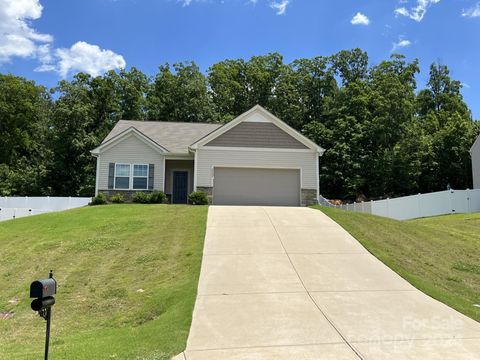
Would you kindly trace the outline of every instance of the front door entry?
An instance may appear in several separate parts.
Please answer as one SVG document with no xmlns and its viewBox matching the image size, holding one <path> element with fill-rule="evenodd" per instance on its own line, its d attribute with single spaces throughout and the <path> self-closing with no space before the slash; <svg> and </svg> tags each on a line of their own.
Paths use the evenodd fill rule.
<svg viewBox="0 0 480 360">
<path fill-rule="evenodd" d="M 173 171 L 173 186 L 172 203 L 177 204 L 186 204 L 188 199 L 188 171 Z"/>
</svg>

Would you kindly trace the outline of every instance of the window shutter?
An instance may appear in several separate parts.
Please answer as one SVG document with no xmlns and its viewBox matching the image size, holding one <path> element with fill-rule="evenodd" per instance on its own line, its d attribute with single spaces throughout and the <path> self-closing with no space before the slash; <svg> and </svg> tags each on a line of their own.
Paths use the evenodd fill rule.
<svg viewBox="0 0 480 360">
<path fill-rule="evenodd" d="M 108 184 L 108 189 L 113 189 L 114 187 L 114 177 L 115 167 L 115 163 L 109 163 L 109 167 Z"/>
<path fill-rule="evenodd" d="M 154 186 L 154 164 L 149 164 L 149 173 L 148 184 L 148 188 L 149 190 L 153 190 Z"/>
</svg>

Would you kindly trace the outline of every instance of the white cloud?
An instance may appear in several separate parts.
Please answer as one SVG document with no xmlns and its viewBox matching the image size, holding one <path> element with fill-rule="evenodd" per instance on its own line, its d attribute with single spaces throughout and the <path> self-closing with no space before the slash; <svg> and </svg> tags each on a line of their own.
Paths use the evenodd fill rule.
<svg viewBox="0 0 480 360">
<path fill-rule="evenodd" d="M 51 35 L 38 33 L 35 29 L 31 27 L 30 21 L 40 18 L 43 9 L 38 0 L 0 0 L 0 63 L 10 61 L 12 57 L 35 57 L 39 46 L 43 44 L 52 42 L 53 38 Z"/>
<path fill-rule="evenodd" d="M 402 7 L 395 9 L 395 14 L 398 16 L 405 16 L 415 21 L 420 22 L 422 21 L 429 7 L 440 2 L 440 0 L 417 0 L 416 6 L 411 8 L 410 10 L 405 7 Z M 405 2 L 400 2 L 403 3 Z"/>
<path fill-rule="evenodd" d="M 393 52 L 401 48 L 403 48 L 407 47 L 411 45 L 411 41 L 410 41 L 406 39 L 399 39 L 399 41 L 394 43 L 393 42 L 392 52 Z"/>
<path fill-rule="evenodd" d="M 98 76 L 107 71 L 125 67 L 126 63 L 122 56 L 111 51 L 102 49 L 96 45 L 89 44 L 80 40 L 69 48 L 64 48 L 56 49 L 53 57 L 35 70 L 38 71 L 57 71 L 63 78 L 73 72 L 85 72 L 93 76 Z"/>
<path fill-rule="evenodd" d="M 369 18 L 365 15 L 359 12 L 357 12 L 357 13 L 351 20 L 351 24 L 354 25 L 369 25 L 370 23 L 370 22 Z"/>
<path fill-rule="evenodd" d="M 270 7 L 275 10 L 277 15 L 284 15 L 286 12 L 287 7 L 289 4 L 289 0 L 283 0 L 279 2 L 275 1 L 273 1 L 270 5 Z"/>
<path fill-rule="evenodd" d="M 125 61 L 123 57 L 109 50 L 103 50 L 95 45 L 91 45 L 81 41 L 76 43 L 69 49 L 52 49 L 53 36 L 37 32 L 32 25 L 32 21 L 41 18 L 43 8 L 39 0 L 0 0 L 0 64 L 11 61 L 15 57 L 38 59 L 41 64 L 35 71 L 55 71 L 65 78 L 71 71 L 84 71 L 94 76 L 98 75 L 107 70 L 125 67 Z"/>
<path fill-rule="evenodd" d="M 275 10 L 277 15 L 285 15 L 287 8 L 291 1 L 292 0 L 266 0 L 265 2 L 269 3 L 269 7 Z M 175 1 L 183 6 L 181 7 L 187 7 L 194 3 L 223 3 L 227 0 L 177 0 Z M 246 0 L 244 4 L 253 5 L 257 5 L 259 2 L 259 0 Z"/>
<path fill-rule="evenodd" d="M 480 2 L 478 2 L 475 6 L 471 7 L 472 8 L 462 10 L 462 16 L 465 17 L 473 18 L 476 17 L 480 17 Z"/>
</svg>

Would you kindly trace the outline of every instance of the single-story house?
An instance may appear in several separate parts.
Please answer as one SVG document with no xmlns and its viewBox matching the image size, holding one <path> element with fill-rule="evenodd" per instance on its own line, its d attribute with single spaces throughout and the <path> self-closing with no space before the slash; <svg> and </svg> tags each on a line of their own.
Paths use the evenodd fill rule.
<svg viewBox="0 0 480 360">
<path fill-rule="evenodd" d="M 266 205 L 303 206 L 317 203 L 319 192 L 319 157 L 325 152 L 322 148 L 258 105 L 226 124 L 165 122 L 159 121 L 119 121 L 99 146 L 91 152 L 97 159 L 96 182 L 96 193 L 102 192 L 109 196 L 119 193 L 129 196 L 136 191 L 160 190 L 165 192 L 173 203 L 187 203 L 189 193 L 193 191 L 206 192 L 211 203 L 227 205 Z"/>
<path fill-rule="evenodd" d="M 476 189 L 480 189 L 480 135 L 479 135 L 474 143 L 471 148 L 470 151 L 472 163 L 473 184 L 473 188 Z"/>
</svg>

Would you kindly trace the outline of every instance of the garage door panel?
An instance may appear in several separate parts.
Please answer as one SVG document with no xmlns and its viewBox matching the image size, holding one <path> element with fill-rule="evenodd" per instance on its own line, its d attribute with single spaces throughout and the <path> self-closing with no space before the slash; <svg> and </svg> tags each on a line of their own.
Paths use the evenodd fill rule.
<svg viewBox="0 0 480 360">
<path fill-rule="evenodd" d="M 300 170 L 296 169 L 270 169 L 248 168 L 226 168 L 220 167 L 214 169 L 214 178 L 213 203 L 219 205 L 261 205 L 284 206 L 300 206 Z"/>
</svg>

